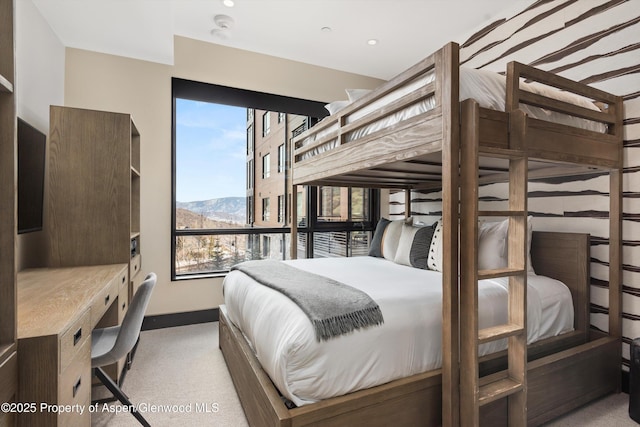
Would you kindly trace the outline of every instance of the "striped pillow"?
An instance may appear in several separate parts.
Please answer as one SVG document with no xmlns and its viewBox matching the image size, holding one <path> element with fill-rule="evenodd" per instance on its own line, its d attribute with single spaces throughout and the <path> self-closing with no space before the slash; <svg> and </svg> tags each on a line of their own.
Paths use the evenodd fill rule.
<svg viewBox="0 0 640 427">
<path fill-rule="evenodd" d="M 417 227 L 408 225 L 404 225 L 394 260 L 396 263 L 423 269 L 427 269 L 427 263 L 431 241 L 435 230 L 435 226 L 427 226 Z"/>
</svg>

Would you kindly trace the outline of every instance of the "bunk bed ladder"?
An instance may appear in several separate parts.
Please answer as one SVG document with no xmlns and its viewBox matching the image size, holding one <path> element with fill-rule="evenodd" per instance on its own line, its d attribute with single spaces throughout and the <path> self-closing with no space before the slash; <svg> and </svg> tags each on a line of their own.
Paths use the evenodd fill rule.
<svg viewBox="0 0 640 427">
<path fill-rule="evenodd" d="M 483 148 L 481 153 L 479 139 L 479 108 L 474 100 L 463 101 L 461 112 L 461 162 L 460 234 L 461 238 L 460 263 L 460 419 L 462 426 L 480 426 L 480 407 L 507 397 L 508 422 L 510 426 L 527 426 L 526 402 L 527 398 L 527 330 L 526 326 L 527 246 L 527 157 L 521 145 L 523 133 L 518 131 L 525 118 L 516 112 L 514 116 L 515 125 L 510 136 L 510 149 L 494 150 Z M 479 156 L 507 158 L 509 162 L 509 201 L 507 211 L 482 211 L 478 210 L 479 160 Z M 508 263 L 506 268 L 491 270 L 478 270 L 478 220 L 482 217 L 507 217 L 509 221 L 508 242 Z M 508 319 L 506 324 L 480 329 L 478 314 L 478 280 L 509 277 Z M 480 378 L 479 355 L 479 346 L 485 343 L 507 339 L 508 369 Z"/>
</svg>

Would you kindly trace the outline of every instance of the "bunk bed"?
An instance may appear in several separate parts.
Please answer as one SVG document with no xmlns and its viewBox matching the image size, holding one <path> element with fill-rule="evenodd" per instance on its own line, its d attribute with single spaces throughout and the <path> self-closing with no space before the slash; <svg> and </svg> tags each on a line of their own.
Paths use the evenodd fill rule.
<svg viewBox="0 0 640 427">
<path fill-rule="evenodd" d="M 482 107 L 473 98 L 462 101 L 458 45 L 450 43 L 377 89 L 350 104 L 292 140 L 292 185 L 323 185 L 413 189 L 430 187 L 442 189 L 442 367 L 324 400 L 289 409 L 240 330 L 230 321 L 225 305 L 220 308 L 220 345 L 250 425 L 256 426 L 349 425 L 452 425 L 482 422 L 538 425 L 620 387 L 621 333 L 621 228 L 622 100 L 605 92 L 517 63 L 507 65 L 504 111 Z M 574 311 L 574 331 L 526 345 L 527 232 L 527 181 L 537 177 L 592 173 L 598 169 L 610 173 L 610 298 L 608 334 L 589 328 L 589 236 L 581 234 L 533 232 L 530 259 L 537 273 L 560 280 L 570 289 Z M 478 279 L 504 276 L 509 278 L 509 303 L 520 328 L 509 327 L 478 332 Z M 486 216 L 509 217 L 509 266 L 499 271 L 478 271 L 478 218 Z M 479 211 L 477 197 L 479 184 L 502 181 L 509 182 L 509 209 L 502 211 Z M 576 104 L 521 84 L 524 78 L 589 99 L 597 108 Z M 527 108 L 542 109 L 599 125 L 596 129 L 539 116 Z M 508 338 L 509 350 L 485 356 L 478 355 L 478 343 Z M 292 213 L 292 254 L 296 253 L 295 209 Z M 478 393 L 487 399 L 478 402 Z"/>
</svg>

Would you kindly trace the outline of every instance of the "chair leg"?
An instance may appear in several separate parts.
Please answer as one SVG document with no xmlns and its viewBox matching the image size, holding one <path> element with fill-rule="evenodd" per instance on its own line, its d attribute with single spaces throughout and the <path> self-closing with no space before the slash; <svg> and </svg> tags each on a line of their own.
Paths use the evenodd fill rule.
<svg viewBox="0 0 640 427">
<path fill-rule="evenodd" d="M 142 425 L 146 427 L 150 427 L 150 425 L 141 414 L 137 411 L 133 409 L 133 405 L 129 399 L 126 395 L 102 369 L 98 367 L 94 368 L 94 372 L 96 376 L 123 405 L 127 406 L 132 409 L 131 413 L 140 423 Z"/>
</svg>

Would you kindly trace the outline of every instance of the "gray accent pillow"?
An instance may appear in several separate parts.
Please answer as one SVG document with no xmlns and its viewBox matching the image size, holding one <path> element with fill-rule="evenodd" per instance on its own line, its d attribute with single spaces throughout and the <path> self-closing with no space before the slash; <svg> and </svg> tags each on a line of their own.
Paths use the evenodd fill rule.
<svg viewBox="0 0 640 427">
<path fill-rule="evenodd" d="M 436 224 L 433 225 L 419 228 L 414 237 L 411 247 L 409 258 L 411 266 L 422 269 L 428 269 L 428 259 L 430 246 L 435 230 Z"/>
<path fill-rule="evenodd" d="M 380 218 L 375 230 L 374 235 L 371 242 L 369 251 L 368 255 L 375 257 L 383 257 L 382 250 L 382 241 L 384 234 L 385 229 L 391 221 L 385 218 Z"/>
</svg>

